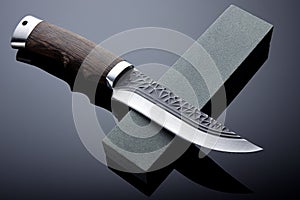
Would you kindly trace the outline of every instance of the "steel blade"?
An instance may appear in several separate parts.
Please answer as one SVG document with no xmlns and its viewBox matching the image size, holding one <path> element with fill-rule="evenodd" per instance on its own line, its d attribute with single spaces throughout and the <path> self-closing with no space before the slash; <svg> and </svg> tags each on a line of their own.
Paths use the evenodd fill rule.
<svg viewBox="0 0 300 200">
<path fill-rule="evenodd" d="M 112 100 L 126 105 L 147 117 L 171 132 L 188 141 L 200 146 L 218 151 L 231 152 L 237 152 L 242 153 L 259 151 L 263 149 L 242 138 L 241 137 L 201 111 L 197 108 L 176 95 L 168 89 L 150 78 L 139 71 L 135 69 L 131 69 L 122 75 L 113 89 L 113 93 Z"/>
</svg>

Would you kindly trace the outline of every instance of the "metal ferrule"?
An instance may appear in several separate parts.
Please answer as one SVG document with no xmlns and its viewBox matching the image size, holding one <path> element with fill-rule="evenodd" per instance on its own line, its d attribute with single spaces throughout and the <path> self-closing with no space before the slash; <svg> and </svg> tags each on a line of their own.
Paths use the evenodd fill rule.
<svg viewBox="0 0 300 200">
<path fill-rule="evenodd" d="M 133 65 L 129 63 L 126 61 L 122 61 L 118 63 L 109 71 L 109 72 L 106 77 L 106 80 L 109 87 L 112 88 L 114 87 L 116 82 L 122 73 L 123 73 L 127 70 L 133 68 Z"/>
<path fill-rule="evenodd" d="M 11 46 L 16 49 L 25 48 L 27 39 L 31 33 L 38 24 L 44 20 L 42 20 L 32 16 L 25 16 L 19 23 L 16 28 L 13 34 L 11 41 Z"/>
</svg>

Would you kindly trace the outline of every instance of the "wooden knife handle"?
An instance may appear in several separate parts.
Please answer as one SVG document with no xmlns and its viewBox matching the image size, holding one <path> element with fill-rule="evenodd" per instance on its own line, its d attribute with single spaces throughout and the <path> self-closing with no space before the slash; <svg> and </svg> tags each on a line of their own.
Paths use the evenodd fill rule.
<svg viewBox="0 0 300 200">
<path fill-rule="evenodd" d="M 97 86 L 97 98 L 108 98 L 105 93 L 108 91 L 108 85 L 106 80 L 106 76 L 111 69 L 119 62 L 124 60 L 101 47 L 79 35 L 49 23 L 30 16 L 27 16 L 21 20 L 13 35 L 11 43 L 13 48 L 21 49 L 21 55 L 25 55 L 24 51 L 28 57 L 31 51 L 33 55 L 46 58 L 56 64 L 51 66 L 43 67 L 39 67 L 42 65 L 35 65 L 56 76 L 59 74 L 59 78 L 67 82 L 70 86 L 72 90 L 79 90 L 84 93 L 92 99 L 96 97 L 90 96 L 92 95 L 89 86 Z M 76 89 L 73 87 L 75 80 L 80 80 L 82 87 Z M 36 60 L 31 55 L 31 59 Z M 46 66 L 44 62 L 42 66 Z M 24 61 L 24 58 L 19 60 Z"/>
<path fill-rule="evenodd" d="M 106 87 L 106 83 L 105 78 L 107 74 L 116 63 L 117 63 L 123 60 L 101 47 L 77 34 L 71 32 L 59 27 L 44 21 L 41 21 L 31 33 L 28 38 L 25 49 L 48 57 L 64 65 L 66 78 L 68 83 L 72 83 L 76 76 L 82 63 L 86 59 L 80 71 L 82 76 L 88 81 L 92 81 L 94 77 L 101 75 L 100 82 L 99 80 L 100 87 Z M 89 55 L 92 50 L 94 52 Z"/>
</svg>

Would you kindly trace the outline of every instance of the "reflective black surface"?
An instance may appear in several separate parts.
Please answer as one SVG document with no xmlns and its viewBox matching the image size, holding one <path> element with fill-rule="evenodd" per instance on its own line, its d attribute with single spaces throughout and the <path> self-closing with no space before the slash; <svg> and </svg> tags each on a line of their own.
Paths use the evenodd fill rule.
<svg viewBox="0 0 300 200">
<path fill-rule="evenodd" d="M 299 175 L 299 133 L 298 129 L 299 109 L 299 75 L 298 58 L 299 50 L 298 5 L 297 1 L 273 1 L 269 0 L 239 1 L 153 1 L 149 2 L 133 1 L 110 1 L 104 2 L 88 1 L 1 1 L 1 31 L 0 46 L 1 50 L 0 85 L 1 96 L 0 105 L 0 134 L 0 199 L 93 199 L 123 198 L 140 199 L 147 198 L 156 199 L 180 199 L 184 198 L 195 199 L 213 198 L 226 199 L 241 199 L 284 198 L 298 195 Z M 158 26 L 177 30 L 197 39 L 218 16 L 232 3 L 266 20 L 274 25 L 274 29 L 269 58 L 263 66 L 234 100 L 227 111 L 226 125 L 232 128 L 239 134 L 263 147 L 264 151 L 251 154 L 230 154 L 215 152 L 210 153 L 208 157 L 194 162 L 196 153 L 193 148 L 178 161 L 154 178 L 149 187 L 144 187 L 125 174 L 118 175 L 94 159 L 86 150 L 79 139 L 73 122 L 71 96 L 68 86 L 62 82 L 35 68 L 15 61 L 15 51 L 9 47 L 10 38 L 16 24 L 25 14 L 32 14 L 83 35 L 98 43 L 114 34 L 132 28 L 148 26 Z M 136 65 L 149 62 L 155 62 L 171 65 L 177 60 L 175 56 L 149 50 L 130 53 L 126 58 Z M 113 127 L 113 119 L 108 112 L 99 109 L 99 118 L 106 126 L 107 131 Z M 187 166 L 184 163 L 194 163 Z"/>
</svg>

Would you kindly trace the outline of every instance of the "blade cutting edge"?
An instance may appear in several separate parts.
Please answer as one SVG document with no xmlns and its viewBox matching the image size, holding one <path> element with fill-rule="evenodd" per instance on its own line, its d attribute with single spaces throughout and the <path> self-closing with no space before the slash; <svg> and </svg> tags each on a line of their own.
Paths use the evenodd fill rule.
<svg viewBox="0 0 300 200">
<path fill-rule="evenodd" d="M 112 100 L 125 104 L 131 108 L 142 114 L 173 133 L 186 140 L 195 144 L 206 148 L 225 152 L 244 153 L 255 152 L 263 149 L 245 139 L 238 137 L 221 137 L 217 135 L 210 134 L 202 130 L 197 129 L 176 116 L 175 116 L 154 103 L 134 92 L 120 89 L 114 89 L 113 92 Z M 237 136 L 233 131 L 231 134 L 235 134 Z"/>
</svg>

